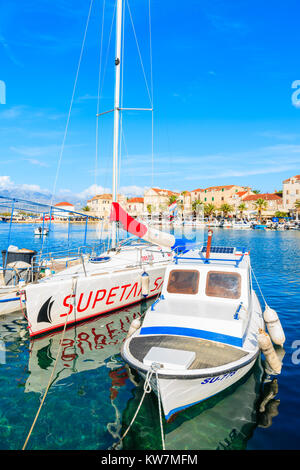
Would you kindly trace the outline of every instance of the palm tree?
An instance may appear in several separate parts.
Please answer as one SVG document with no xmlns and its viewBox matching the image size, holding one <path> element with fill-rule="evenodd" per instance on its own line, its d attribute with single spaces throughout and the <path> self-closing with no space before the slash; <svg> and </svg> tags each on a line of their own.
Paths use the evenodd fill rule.
<svg viewBox="0 0 300 470">
<path fill-rule="evenodd" d="M 174 195 L 169 196 L 169 205 L 170 205 L 175 202 L 177 201 L 177 196 L 173 194 Z"/>
<path fill-rule="evenodd" d="M 151 215 L 152 211 L 152 205 L 150 204 L 147 205 L 147 210 L 150 215 Z"/>
<path fill-rule="evenodd" d="M 240 215 L 242 219 L 243 217 L 243 213 L 247 208 L 246 204 L 243 202 L 238 206 L 238 210 L 240 211 Z"/>
<path fill-rule="evenodd" d="M 256 189 L 256 190 L 251 191 L 255 194 L 257 194 L 261 193 L 261 191 Z"/>
<path fill-rule="evenodd" d="M 209 204 L 204 205 L 204 214 L 210 218 L 215 212 L 216 211 L 216 207 L 211 203 L 207 203 Z"/>
<path fill-rule="evenodd" d="M 299 219 L 298 214 L 300 211 L 300 199 L 296 200 L 296 201 L 294 205 L 296 210 L 297 216 L 297 220 Z"/>
<path fill-rule="evenodd" d="M 261 198 L 260 198 L 255 201 L 255 205 L 259 215 L 259 219 L 261 219 L 261 215 L 262 211 L 267 209 L 267 201 Z"/>
<path fill-rule="evenodd" d="M 222 205 L 221 205 L 220 209 L 223 213 L 225 217 L 227 217 L 229 213 L 233 211 L 233 206 L 229 204 L 225 203 Z"/>
<path fill-rule="evenodd" d="M 90 207 L 87 205 L 83 207 L 82 206 L 82 210 L 87 212 L 90 211 Z"/>
</svg>

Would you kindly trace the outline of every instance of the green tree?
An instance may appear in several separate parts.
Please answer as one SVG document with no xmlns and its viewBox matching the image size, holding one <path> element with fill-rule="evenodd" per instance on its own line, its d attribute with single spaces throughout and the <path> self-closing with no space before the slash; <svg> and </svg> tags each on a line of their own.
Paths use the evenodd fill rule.
<svg viewBox="0 0 300 470">
<path fill-rule="evenodd" d="M 177 197 L 176 195 L 173 195 L 169 196 L 169 201 L 168 199 L 169 205 L 170 205 L 175 202 L 177 201 Z"/>
<path fill-rule="evenodd" d="M 238 209 L 240 212 L 241 219 L 243 217 L 243 213 L 247 208 L 246 204 L 243 202 L 239 204 Z"/>
<path fill-rule="evenodd" d="M 297 215 L 297 219 L 299 218 L 298 215 L 298 214 L 300 211 L 300 199 L 296 200 L 296 201 L 294 205 L 296 210 Z"/>
<path fill-rule="evenodd" d="M 261 192 L 261 191 L 256 189 L 256 190 L 251 191 L 255 194 L 260 194 Z"/>
<path fill-rule="evenodd" d="M 210 217 L 216 212 L 216 208 L 213 203 L 209 203 L 204 205 L 204 214 L 209 217 Z"/>
<path fill-rule="evenodd" d="M 225 203 L 221 205 L 220 209 L 223 213 L 226 218 L 230 212 L 231 213 L 234 209 L 232 205 Z"/>
<path fill-rule="evenodd" d="M 255 201 L 255 206 L 258 212 L 259 218 L 260 220 L 261 218 L 262 211 L 267 209 L 267 201 L 261 198 L 260 198 Z"/>
<path fill-rule="evenodd" d="M 90 207 L 87 205 L 83 207 L 82 208 L 83 211 L 88 212 L 90 211 Z"/>
<path fill-rule="evenodd" d="M 147 210 L 150 215 L 152 212 L 152 205 L 150 204 L 147 205 Z"/>
</svg>

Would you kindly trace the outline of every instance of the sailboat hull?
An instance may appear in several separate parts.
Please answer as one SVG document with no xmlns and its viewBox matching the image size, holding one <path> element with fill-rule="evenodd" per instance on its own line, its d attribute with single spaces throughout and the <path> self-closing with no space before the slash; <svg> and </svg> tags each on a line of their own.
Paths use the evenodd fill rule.
<svg viewBox="0 0 300 470">
<path fill-rule="evenodd" d="M 65 324 L 70 325 L 74 323 L 111 312 L 141 301 L 146 297 L 142 293 L 142 274 L 145 270 L 140 268 L 126 268 L 113 272 L 96 272 L 88 276 L 69 277 L 64 280 L 60 279 L 55 281 L 33 284 L 26 287 L 26 307 L 30 336 L 44 334 L 55 329 L 63 328 Z M 166 263 L 160 263 L 156 265 L 144 267 L 149 277 L 149 290 L 147 298 L 155 297 L 160 293 L 164 275 Z"/>
</svg>

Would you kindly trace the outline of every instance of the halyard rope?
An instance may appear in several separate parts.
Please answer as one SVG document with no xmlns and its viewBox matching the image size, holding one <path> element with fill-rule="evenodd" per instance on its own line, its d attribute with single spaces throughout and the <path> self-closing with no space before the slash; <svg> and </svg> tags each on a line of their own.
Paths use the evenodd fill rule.
<svg viewBox="0 0 300 470">
<path fill-rule="evenodd" d="M 31 427 L 24 444 L 22 450 L 25 450 L 26 447 L 30 437 L 34 428 L 40 412 L 46 397 L 49 389 L 52 383 L 52 379 L 57 366 L 58 358 L 60 354 L 64 337 L 66 329 L 68 317 L 68 315 L 66 315 L 66 319 L 61 337 L 57 354 L 51 375 L 49 379 L 49 381 L 44 394 L 37 412 Z M 73 278 L 72 281 L 72 289 L 75 299 L 77 283 L 77 278 Z"/>
</svg>

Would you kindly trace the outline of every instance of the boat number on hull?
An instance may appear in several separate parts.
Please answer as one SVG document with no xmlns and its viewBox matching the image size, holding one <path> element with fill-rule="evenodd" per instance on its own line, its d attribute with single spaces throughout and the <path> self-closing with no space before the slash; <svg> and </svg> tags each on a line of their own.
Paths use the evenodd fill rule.
<svg viewBox="0 0 300 470">
<path fill-rule="evenodd" d="M 201 384 L 213 383 L 221 380 L 226 379 L 233 376 L 237 371 L 232 371 L 232 372 L 219 376 L 215 377 L 207 378 L 202 381 Z"/>
</svg>

